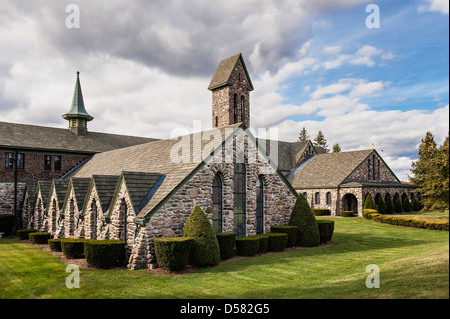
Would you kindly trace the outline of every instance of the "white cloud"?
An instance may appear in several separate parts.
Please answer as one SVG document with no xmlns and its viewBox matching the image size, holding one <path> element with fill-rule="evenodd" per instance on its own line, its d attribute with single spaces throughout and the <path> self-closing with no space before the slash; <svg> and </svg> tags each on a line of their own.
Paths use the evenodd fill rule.
<svg viewBox="0 0 450 319">
<path fill-rule="evenodd" d="M 405 97 L 397 97 L 393 99 L 390 101 L 390 102 L 394 104 L 397 103 L 403 102 L 404 101 L 408 99 Z"/>
<path fill-rule="evenodd" d="M 394 58 L 394 54 L 391 52 L 385 52 L 380 49 L 370 45 L 365 45 L 360 48 L 353 54 L 345 53 L 339 53 L 343 50 L 341 46 L 337 46 L 325 47 L 322 52 L 323 54 L 327 55 L 331 55 L 335 56 L 333 59 L 323 62 L 323 66 L 326 70 L 338 68 L 345 64 L 358 65 L 364 65 L 368 67 L 372 67 L 377 64 L 376 59 L 380 58 L 383 60 L 390 60 Z"/>
<path fill-rule="evenodd" d="M 444 14 L 449 14 L 449 1 L 447 0 L 425 0 L 423 4 L 418 7 L 418 11 L 421 12 L 432 11 L 436 12 L 440 12 Z"/>
</svg>

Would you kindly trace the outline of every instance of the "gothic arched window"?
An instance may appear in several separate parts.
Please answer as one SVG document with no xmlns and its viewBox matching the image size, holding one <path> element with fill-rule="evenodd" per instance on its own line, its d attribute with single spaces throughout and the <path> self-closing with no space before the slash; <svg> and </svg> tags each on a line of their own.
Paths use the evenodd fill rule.
<svg viewBox="0 0 450 319">
<path fill-rule="evenodd" d="M 261 176 L 259 176 L 256 183 L 256 235 L 260 235 L 264 233 L 264 188 L 263 181 Z"/>
<path fill-rule="evenodd" d="M 217 173 L 214 178 L 212 188 L 213 193 L 212 196 L 212 200 L 213 208 L 212 206 L 213 216 L 213 227 L 216 233 L 222 232 L 223 226 L 222 215 L 223 217 L 223 198 L 222 196 L 223 192 L 223 188 L 222 179 L 220 173 Z"/>
<path fill-rule="evenodd" d="M 237 238 L 246 236 L 246 168 L 245 163 L 235 163 L 234 166 L 234 226 Z"/>
</svg>

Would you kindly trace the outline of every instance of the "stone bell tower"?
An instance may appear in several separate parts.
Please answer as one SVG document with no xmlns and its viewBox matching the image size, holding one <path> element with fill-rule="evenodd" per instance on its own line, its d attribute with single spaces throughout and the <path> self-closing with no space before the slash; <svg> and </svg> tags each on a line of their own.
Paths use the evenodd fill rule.
<svg viewBox="0 0 450 319">
<path fill-rule="evenodd" d="M 248 127 L 250 127 L 250 92 L 254 89 L 241 53 L 235 55 L 221 61 L 208 88 L 212 93 L 212 128 L 221 127 L 242 122 Z"/>
</svg>

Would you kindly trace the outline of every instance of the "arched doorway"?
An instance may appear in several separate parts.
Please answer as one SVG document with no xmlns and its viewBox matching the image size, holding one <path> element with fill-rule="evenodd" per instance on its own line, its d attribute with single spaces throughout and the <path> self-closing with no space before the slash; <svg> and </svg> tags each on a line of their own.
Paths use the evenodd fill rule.
<svg viewBox="0 0 450 319">
<path fill-rule="evenodd" d="M 358 201 L 355 195 L 350 193 L 348 193 L 344 195 L 342 201 L 342 211 L 352 211 L 356 213 L 358 212 Z"/>
</svg>

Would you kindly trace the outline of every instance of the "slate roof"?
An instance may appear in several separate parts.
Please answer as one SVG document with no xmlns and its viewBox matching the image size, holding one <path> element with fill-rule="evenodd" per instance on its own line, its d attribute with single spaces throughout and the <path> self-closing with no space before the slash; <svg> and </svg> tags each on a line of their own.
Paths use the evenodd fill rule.
<svg viewBox="0 0 450 319">
<path fill-rule="evenodd" d="M 60 209 L 62 208 L 65 200 L 68 187 L 69 183 L 69 180 L 54 179 L 51 183 L 52 183 L 50 191 L 50 193 L 52 189 L 54 189 L 58 200 L 58 205 Z M 48 201 L 50 201 L 50 197 L 49 196 Z"/>
<path fill-rule="evenodd" d="M 362 150 L 358 151 L 319 154 L 315 156 L 308 162 L 294 175 L 288 179 L 295 189 L 318 188 L 329 188 L 338 187 L 361 163 L 373 150 Z"/>
<path fill-rule="evenodd" d="M 240 60 L 242 64 L 248 80 L 249 85 L 248 90 L 253 92 L 254 88 L 249 75 L 246 67 L 241 53 L 237 54 L 232 56 L 221 61 L 208 87 L 209 91 L 210 90 L 216 89 L 220 87 L 233 84 L 229 81 L 232 72 L 238 61 Z"/>
<path fill-rule="evenodd" d="M 87 193 L 89 189 L 91 178 L 71 178 L 70 180 L 70 184 L 72 187 L 74 191 L 76 199 L 77 199 L 77 204 L 80 211 L 84 203 L 86 196 Z"/>
<path fill-rule="evenodd" d="M 52 181 L 38 181 L 37 188 L 37 192 L 40 192 L 42 200 L 43 206 L 44 204 L 44 210 L 47 206 L 47 204 L 51 187 L 52 187 Z M 37 201 L 37 196 L 36 199 Z"/>
<path fill-rule="evenodd" d="M 104 213 L 109 207 L 109 205 L 112 198 L 116 189 L 119 178 L 119 175 L 93 175 L 91 182 L 91 186 L 93 182 L 96 188 L 102 210 Z"/>
<path fill-rule="evenodd" d="M 81 153 L 92 154 L 155 141 L 157 139 L 111 134 L 105 133 L 89 132 L 85 135 L 75 135 L 67 129 L 3 122 L 0 122 L 0 147 L 39 150 Z"/>
<path fill-rule="evenodd" d="M 134 209 L 138 213 L 150 200 L 152 196 L 156 193 L 157 187 L 153 188 L 158 181 L 163 175 L 159 173 L 129 172 L 125 171 L 121 173 L 125 184 L 132 204 Z"/>
</svg>

